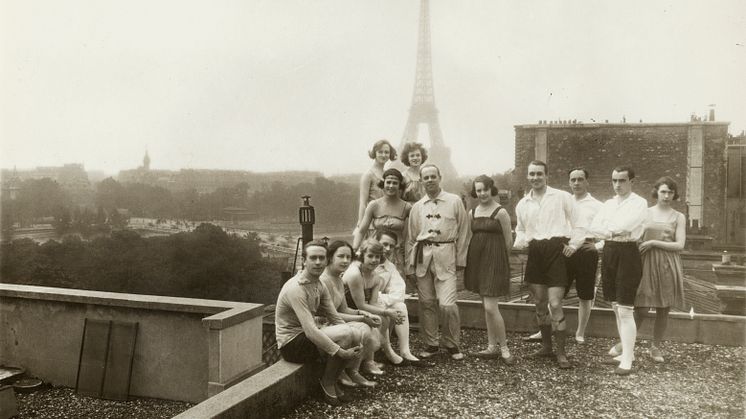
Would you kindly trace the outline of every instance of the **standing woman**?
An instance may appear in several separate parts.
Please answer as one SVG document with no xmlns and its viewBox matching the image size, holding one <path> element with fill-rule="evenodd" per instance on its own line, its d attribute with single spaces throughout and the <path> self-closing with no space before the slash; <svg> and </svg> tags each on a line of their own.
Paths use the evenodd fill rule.
<svg viewBox="0 0 746 419">
<path fill-rule="evenodd" d="M 350 322 L 350 326 L 358 328 L 362 336 L 363 352 L 368 348 L 378 346 L 377 333 L 371 330 L 382 326 L 380 317 L 362 310 L 352 309 L 348 307 L 345 296 L 345 287 L 341 277 L 352 262 L 352 249 L 348 242 L 340 241 L 334 241 L 329 246 L 327 252 L 328 265 L 320 276 L 320 280 L 329 290 L 332 302 L 342 320 Z M 363 357 L 359 357 L 348 366 L 340 377 L 340 383 L 353 387 L 374 387 L 376 382 L 367 380 L 358 372 Z"/>
<path fill-rule="evenodd" d="M 656 311 L 653 342 L 648 352 L 655 362 L 664 362 L 660 347 L 667 325 L 668 314 L 672 306 L 684 306 L 684 296 L 683 271 L 680 253 L 684 248 L 686 237 L 686 225 L 685 216 L 671 207 L 672 202 L 678 198 L 677 184 L 671 177 L 662 177 L 655 182 L 652 196 L 658 202 L 648 209 L 642 241 L 639 247 L 642 260 L 642 277 L 635 301 L 635 307 L 638 329 L 643 322 L 644 314 L 648 312 L 650 307 L 655 307 Z"/>
<path fill-rule="evenodd" d="M 401 193 L 404 188 L 403 176 L 399 170 L 392 168 L 385 171 L 379 186 L 383 191 L 384 196 L 370 202 L 365 209 L 363 217 L 353 235 L 353 248 L 357 249 L 365 238 L 364 234 L 371 230 L 378 232 L 386 230 L 392 231 L 402 238 L 400 242 L 405 243 L 406 221 L 409 215 L 412 205 L 401 198 Z M 395 250 L 391 260 L 401 272 L 404 272 L 404 251 L 403 246 L 398 246 Z"/>
<path fill-rule="evenodd" d="M 481 174 L 473 181 L 471 195 L 479 200 L 479 204 L 470 213 L 472 236 L 468 249 L 466 266 L 464 276 L 465 286 L 468 290 L 478 293 L 482 296 L 488 335 L 488 346 L 486 350 L 478 352 L 477 356 L 488 358 L 500 357 L 506 364 L 511 365 L 515 362 L 507 346 L 505 325 L 498 306 L 498 297 L 509 294 L 510 277 L 509 250 L 512 246 L 511 223 L 507 212 L 494 198 L 498 191 L 492 178 Z"/>
<path fill-rule="evenodd" d="M 397 152 L 391 145 L 388 140 L 383 139 L 374 143 L 372 149 L 368 151 L 369 157 L 374 160 L 373 166 L 366 172 L 362 175 L 359 190 L 359 206 L 357 222 L 360 223 L 368 203 L 383 196 L 383 191 L 378 185 L 383 179 L 384 164 L 388 161 L 394 161 L 397 157 Z"/>
<path fill-rule="evenodd" d="M 427 160 L 428 156 L 427 151 L 421 143 L 411 142 L 406 142 L 401 152 L 402 156 L 401 161 L 407 168 L 403 174 L 404 178 L 404 191 L 402 197 L 405 201 L 412 203 L 416 202 L 425 195 L 424 186 L 420 177 L 420 167 Z"/>
</svg>

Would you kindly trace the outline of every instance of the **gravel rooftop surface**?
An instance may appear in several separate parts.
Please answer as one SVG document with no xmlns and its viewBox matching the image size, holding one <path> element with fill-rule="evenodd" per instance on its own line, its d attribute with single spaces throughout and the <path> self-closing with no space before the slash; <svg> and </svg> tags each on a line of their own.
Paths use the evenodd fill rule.
<svg viewBox="0 0 746 419">
<path fill-rule="evenodd" d="M 357 399 L 338 407 L 327 406 L 319 397 L 311 398 L 288 414 L 288 418 L 328 417 L 332 418 L 369 417 L 409 418 L 414 417 L 590 417 L 609 418 L 626 417 L 685 418 L 723 417 L 744 418 L 746 348 L 667 342 L 661 347 L 666 361 L 663 365 L 655 363 L 647 355 L 648 341 L 638 342 L 633 374 L 622 378 L 613 374 L 614 366 L 601 364 L 613 341 L 607 338 L 586 338 L 586 344 L 580 345 L 568 339 L 568 353 L 574 368 L 570 370 L 558 370 L 553 359 L 532 359 L 527 356 L 541 344 L 522 342 L 523 334 L 508 334 L 512 354 L 518 358 L 515 365 L 507 366 L 498 360 L 485 360 L 469 355 L 486 347 L 485 330 L 462 329 L 462 348 L 467 355 L 463 361 L 453 361 L 446 355 L 439 355 L 425 367 L 398 367 L 387 365 L 383 376 L 376 379 L 379 385 L 372 390 L 348 389 Z M 417 353 L 424 347 L 413 332 L 413 352 Z"/>
<path fill-rule="evenodd" d="M 170 418 L 190 408 L 194 404 L 158 399 L 134 398 L 128 401 L 115 401 L 99 399 L 76 394 L 74 389 L 59 387 L 47 387 L 31 393 L 16 393 L 17 404 L 19 413 L 18 418 L 134 418 L 143 419 Z"/>
</svg>

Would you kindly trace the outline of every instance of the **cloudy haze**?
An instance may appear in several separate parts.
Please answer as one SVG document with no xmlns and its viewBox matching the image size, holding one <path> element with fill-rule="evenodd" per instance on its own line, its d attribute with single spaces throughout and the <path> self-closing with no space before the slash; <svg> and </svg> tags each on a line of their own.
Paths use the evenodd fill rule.
<svg viewBox="0 0 746 419">
<path fill-rule="evenodd" d="M 398 145 L 406 122 L 414 80 L 419 2 L 415 0 L 357 1 L 137 1 L 5 1 L 0 4 L 0 166 L 21 168 L 77 162 L 111 174 L 139 165 L 147 148 L 154 169 L 215 168 L 260 171 L 292 169 L 318 170 L 328 174 L 361 172 L 371 165 L 365 151 L 375 139 L 388 138 Z M 717 119 L 731 121 L 731 134 L 746 129 L 746 11 L 743 1 L 508 2 L 431 0 L 431 18 L 435 95 L 445 142 L 451 148 L 455 167 L 463 174 L 493 173 L 513 167 L 513 125 L 556 119 L 627 121 L 686 122 L 692 112 L 703 116 L 714 103 Z"/>
</svg>

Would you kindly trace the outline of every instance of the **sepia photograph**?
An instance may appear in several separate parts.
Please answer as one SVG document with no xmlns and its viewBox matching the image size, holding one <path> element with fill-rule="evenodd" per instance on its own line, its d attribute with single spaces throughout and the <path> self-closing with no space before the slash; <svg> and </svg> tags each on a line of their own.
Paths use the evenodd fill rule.
<svg viewBox="0 0 746 419">
<path fill-rule="evenodd" d="M 0 418 L 470 418 L 475 417 L 744 418 L 746 406 L 746 4 L 738 0 L 589 2 L 398 0 L 95 1 L 2 0 L 0 12 Z"/>
</svg>

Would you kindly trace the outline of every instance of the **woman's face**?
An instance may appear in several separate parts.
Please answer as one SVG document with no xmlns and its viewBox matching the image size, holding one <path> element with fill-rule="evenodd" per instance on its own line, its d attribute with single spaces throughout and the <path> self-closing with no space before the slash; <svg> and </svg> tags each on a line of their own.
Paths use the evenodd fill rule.
<svg viewBox="0 0 746 419">
<path fill-rule="evenodd" d="M 332 258 L 331 265 L 332 270 L 342 273 L 348 268 L 351 262 L 352 258 L 352 253 L 350 248 L 346 246 L 342 246 L 336 250 Z"/>
<path fill-rule="evenodd" d="M 376 156 L 376 161 L 379 163 L 383 164 L 390 159 L 390 155 L 391 151 L 389 146 L 386 144 L 384 144 L 377 149 L 375 154 Z"/>
<path fill-rule="evenodd" d="M 399 194 L 400 182 L 397 176 L 387 176 L 384 180 L 383 188 L 384 192 L 387 196 L 395 196 Z"/>
<path fill-rule="evenodd" d="M 370 270 L 374 269 L 381 264 L 381 259 L 382 255 L 377 253 L 372 252 L 371 250 L 367 250 L 364 254 L 363 265 Z"/>
<path fill-rule="evenodd" d="M 492 198 L 491 189 L 485 186 L 484 182 L 475 182 L 474 185 L 476 194 L 479 202 L 485 204 L 489 202 Z"/>
<path fill-rule="evenodd" d="M 411 151 L 408 153 L 408 158 L 410 166 L 411 167 L 415 168 L 419 167 L 422 163 L 422 154 L 420 149 L 416 149 Z"/>
<path fill-rule="evenodd" d="M 657 188 L 658 203 L 661 203 L 665 205 L 671 205 L 675 192 L 671 189 L 666 184 L 662 184 Z"/>
</svg>

